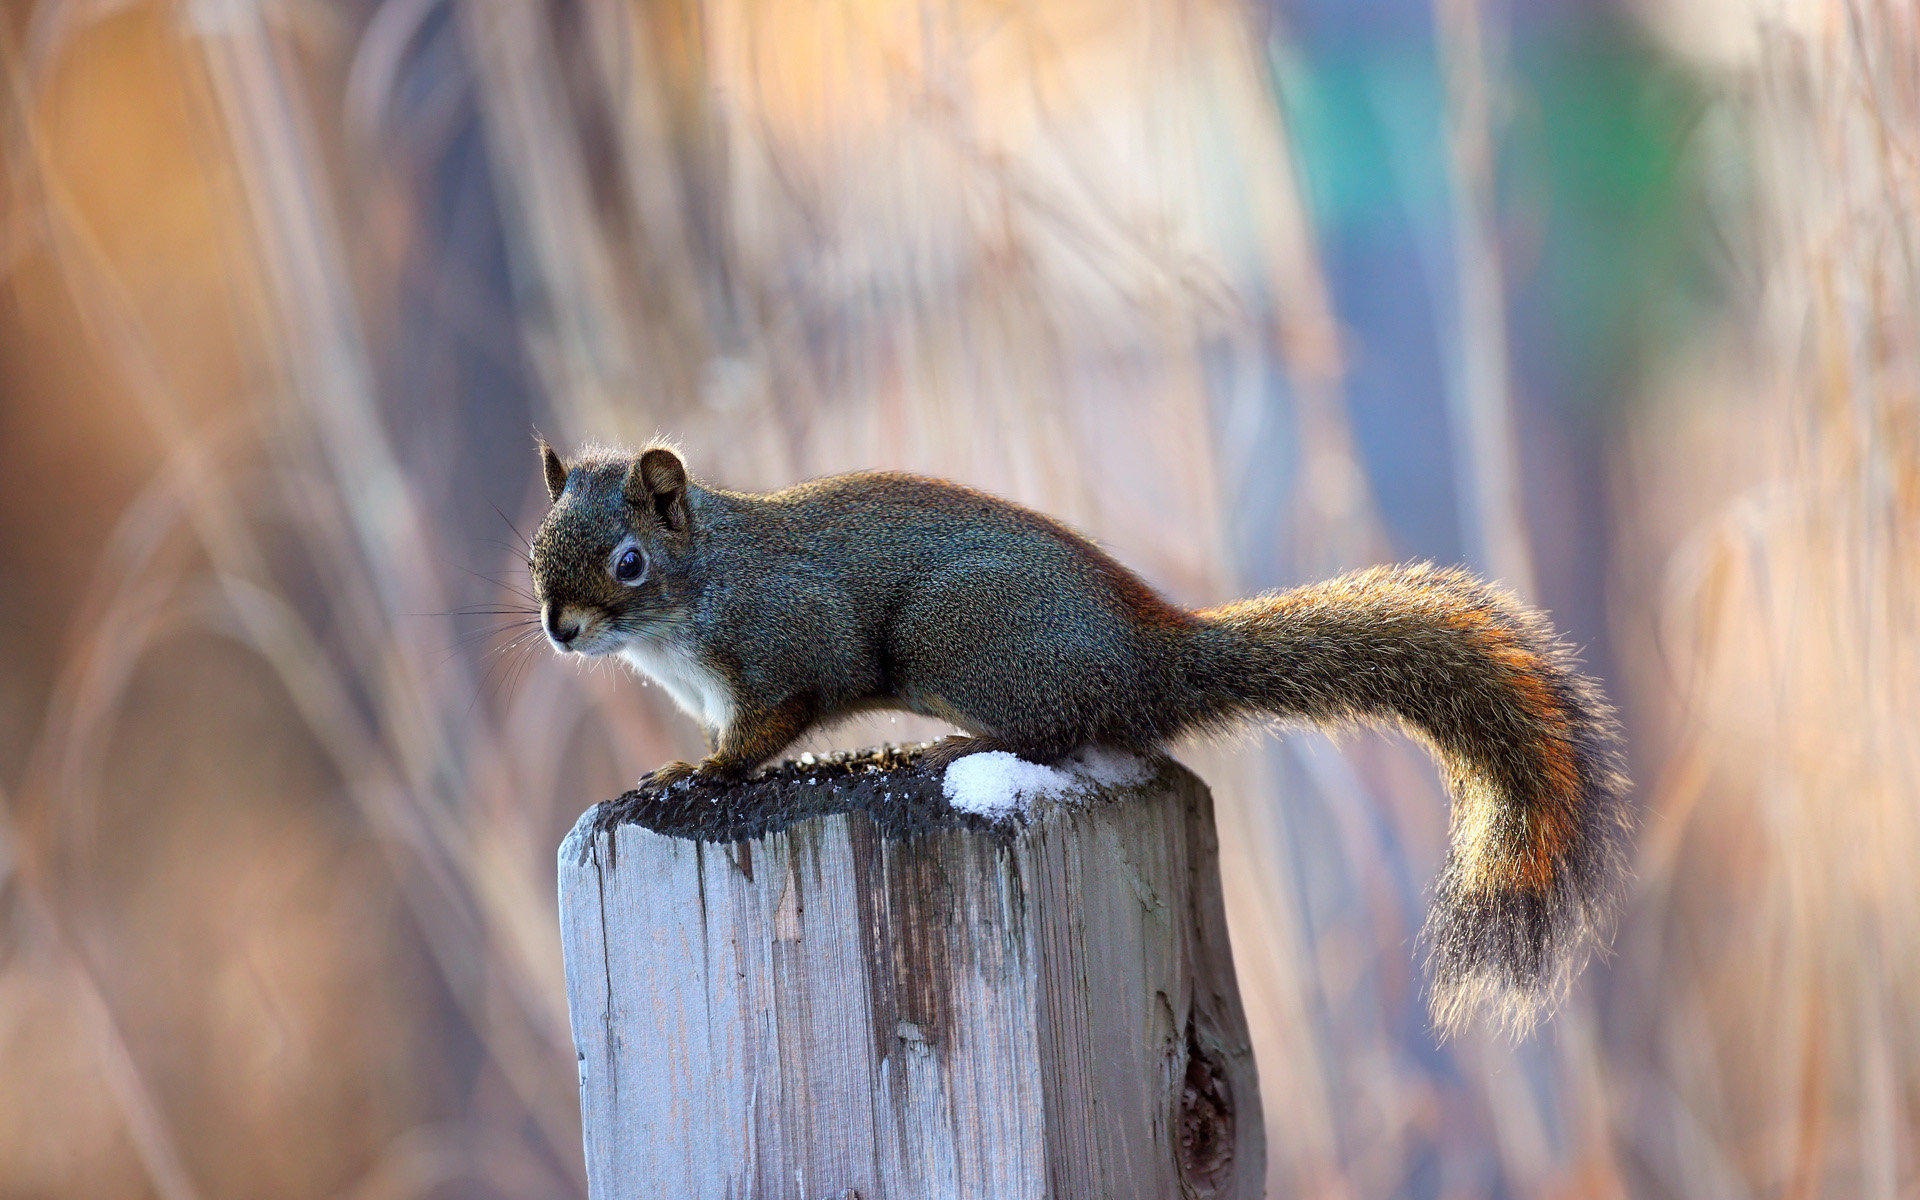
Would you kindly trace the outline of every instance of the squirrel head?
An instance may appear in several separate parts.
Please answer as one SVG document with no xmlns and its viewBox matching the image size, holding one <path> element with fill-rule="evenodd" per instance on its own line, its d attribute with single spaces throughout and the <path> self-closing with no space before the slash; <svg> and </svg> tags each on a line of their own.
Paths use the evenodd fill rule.
<svg viewBox="0 0 1920 1200">
<path fill-rule="evenodd" d="M 633 640 L 661 630 L 686 612 L 690 598 L 685 571 L 693 533 L 688 474 L 674 450 L 657 445 L 632 456 L 591 451 L 569 466 L 543 441 L 538 449 L 552 506 L 533 538 L 529 564 L 544 629 L 556 650 L 593 656 L 617 652 Z"/>
</svg>

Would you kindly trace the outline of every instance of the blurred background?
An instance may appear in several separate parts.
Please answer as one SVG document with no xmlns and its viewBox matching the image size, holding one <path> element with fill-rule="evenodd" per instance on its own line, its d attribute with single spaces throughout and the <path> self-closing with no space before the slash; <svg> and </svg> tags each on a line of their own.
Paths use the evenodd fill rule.
<svg viewBox="0 0 1920 1200">
<path fill-rule="evenodd" d="M 1897 0 L 704 0 L 8 0 L 0 30 L 0 1197 L 554 1197 L 585 1189 L 554 913 L 553 848 L 579 811 L 700 740 L 657 690 L 521 642 L 522 548 L 543 507 L 532 440 L 677 438 L 707 479 L 749 489 L 870 465 L 945 474 L 1059 513 L 1192 606 L 1390 559 L 1466 562 L 1550 607 L 1624 710 L 1641 815 L 1634 880 L 1611 961 L 1588 970 L 1562 1015 L 1522 1046 L 1478 1034 L 1435 1045 L 1413 941 L 1444 846 L 1444 800 L 1431 766 L 1403 740 L 1301 734 L 1181 748 L 1217 792 L 1232 935 L 1263 1081 L 1275 1197 L 1920 1197 L 1920 17 Z M 938 728 L 881 718 L 806 748 L 922 738 Z"/>
</svg>

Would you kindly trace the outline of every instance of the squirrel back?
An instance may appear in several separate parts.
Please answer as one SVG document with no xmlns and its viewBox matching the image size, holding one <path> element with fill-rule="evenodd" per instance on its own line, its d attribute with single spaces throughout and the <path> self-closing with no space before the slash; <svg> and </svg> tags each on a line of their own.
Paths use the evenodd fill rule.
<svg viewBox="0 0 1920 1200">
<path fill-rule="evenodd" d="M 1193 613 L 1172 604 L 1091 542 L 1055 520 L 961 485 L 886 472 L 838 476 L 759 496 L 697 485 L 672 449 L 590 454 L 570 466 L 541 446 L 553 507 L 534 540 L 530 566 L 548 634 L 561 651 L 619 655 L 660 682 L 709 730 L 715 752 L 701 764 L 670 763 L 649 777 L 662 787 L 695 773 L 738 778 L 815 726 L 858 711 L 891 707 L 947 720 L 968 733 L 934 748 L 936 762 L 992 748 L 1047 762 L 1089 745 L 1135 750 L 1265 717 L 1330 726 L 1371 721 L 1401 727 L 1434 752 L 1452 795 L 1451 846 L 1426 929 L 1435 1021 L 1451 1030 L 1482 1009 L 1523 1030 L 1553 1003 L 1600 940 L 1624 858 L 1625 790 L 1612 711 L 1541 614 L 1464 572 L 1421 565 L 1374 569 Z"/>
</svg>

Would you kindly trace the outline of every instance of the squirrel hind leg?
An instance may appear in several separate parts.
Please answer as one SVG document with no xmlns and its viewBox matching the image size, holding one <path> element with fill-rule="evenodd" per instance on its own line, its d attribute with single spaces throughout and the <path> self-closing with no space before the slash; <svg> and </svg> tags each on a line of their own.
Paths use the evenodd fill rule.
<svg viewBox="0 0 1920 1200">
<path fill-rule="evenodd" d="M 976 754 L 995 752 L 1008 753 L 1028 763 L 1045 766 L 1055 765 L 1093 744 L 1064 746 L 1052 743 L 1023 744 L 998 736 L 963 734 L 954 734 L 939 740 L 921 751 L 921 761 L 931 767 L 942 770 L 959 759 Z"/>
<path fill-rule="evenodd" d="M 966 734 L 954 734 L 941 739 L 926 747 L 920 754 L 921 762 L 934 770 L 943 770 L 959 759 L 975 754 L 999 751 L 1011 753 L 1017 753 L 1012 746 L 995 737 Z"/>
</svg>

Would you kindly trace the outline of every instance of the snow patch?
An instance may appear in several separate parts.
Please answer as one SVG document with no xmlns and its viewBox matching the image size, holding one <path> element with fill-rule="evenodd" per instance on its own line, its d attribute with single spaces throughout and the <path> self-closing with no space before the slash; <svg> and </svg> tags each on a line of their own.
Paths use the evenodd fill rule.
<svg viewBox="0 0 1920 1200">
<path fill-rule="evenodd" d="M 1132 786 L 1146 781 L 1153 773 L 1151 764 L 1139 755 L 1092 746 L 1079 752 L 1068 760 L 1068 765 L 1084 778 L 1102 787 L 1119 787 Z"/>
<path fill-rule="evenodd" d="M 1095 748 L 1078 752 L 1057 766 L 1034 765 L 1006 751 L 986 751 L 959 758 L 949 765 L 942 780 L 943 795 L 953 809 L 994 818 L 1017 814 L 1038 798 L 1061 799 L 1085 795 L 1100 788 L 1132 785 L 1144 781 L 1153 772 L 1149 763 L 1134 754 Z"/>
</svg>

